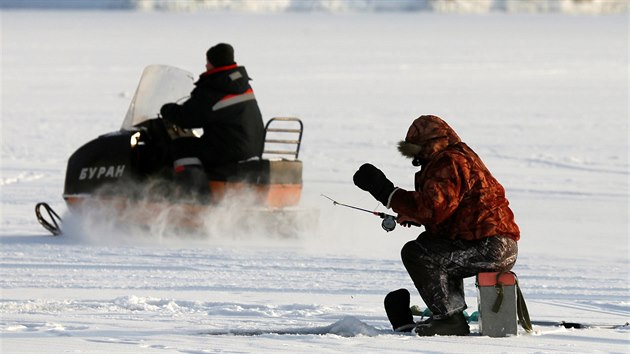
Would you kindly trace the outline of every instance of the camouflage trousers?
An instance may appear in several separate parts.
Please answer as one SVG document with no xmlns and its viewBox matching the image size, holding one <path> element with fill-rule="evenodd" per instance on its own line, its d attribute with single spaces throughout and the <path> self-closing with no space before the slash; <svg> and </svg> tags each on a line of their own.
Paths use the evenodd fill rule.
<svg viewBox="0 0 630 354">
<path fill-rule="evenodd" d="M 473 241 L 461 240 L 452 240 L 434 237 L 425 232 L 416 239 L 405 244 L 400 252 L 403 263 L 427 307 L 431 310 L 435 319 L 441 319 L 466 309 L 463 279 L 474 276 L 480 272 L 506 271 L 511 269 L 516 262 L 518 250 L 517 242 L 507 237 L 491 237 Z"/>
</svg>

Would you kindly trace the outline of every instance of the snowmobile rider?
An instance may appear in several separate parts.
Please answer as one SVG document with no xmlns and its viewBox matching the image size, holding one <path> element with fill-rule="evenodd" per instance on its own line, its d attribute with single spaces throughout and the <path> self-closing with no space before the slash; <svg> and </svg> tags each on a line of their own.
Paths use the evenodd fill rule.
<svg viewBox="0 0 630 354">
<path fill-rule="evenodd" d="M 252 89 L 249 83 L 250 79 L 245 68 L 236 64 L 234 60 L 234 49 L 230 44 L 219 43 L 206 51 L 206 72 L 201 74 L 192 91 L 189 99 L 181 104 L 167 103 L 161 107 L 160 114 L 166 120 L 182 128 L 204 128 L 201 138 L 190 137 L 173 139 L 172 150 L 174 162 L 175 181 L 201 192 L 208 192 L 208 179 L 203 169 L 234 163 L 262 155 L 264 140 L 264 127 L 260 110 Z"/>
<path fill-rule="evenodd" d="M 389 293 L 385 299 L 386 312 L 395 331 L 414 331 L 421 336 L 446 335 L 469 335 L 469 327 L 463 313 L 466 306 L 462 279 L 474 276 L 480 272 L 493 272 L 510 270 L 516 262 L 520 233 L 502 186 L 491 174 L 480 158 L 468 145 L 464 143 L 450 126 L 437 116 L 425 115 L 416 119 L 409 128 L 405 140 L 398 143 L 398 149 L 403 156 L 413 159 L 411 164 L 422 168 L 415 175 L 415 191 L 409 191 L 395 187 L 382 171 L 370 164 L 363 164 L 353 176 L 354 184 L 368 192 L 386 207 L 391 208 L 397 213 L 397 222 L 406 226 L 410 223 L 423 225 L 425 229 L 416 239 L 405 244 L 401 251 L 402 261 L 421 297 L 433 314 L 429 319 L 415 324 L 410 309 L 410 293 L 404 288 Z"/>
</svg>

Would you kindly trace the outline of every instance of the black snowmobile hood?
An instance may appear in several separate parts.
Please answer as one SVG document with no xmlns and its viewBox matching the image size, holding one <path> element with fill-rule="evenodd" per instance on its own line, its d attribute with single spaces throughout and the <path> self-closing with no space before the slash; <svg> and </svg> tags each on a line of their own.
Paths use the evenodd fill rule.
<svg viewBox="0 0 630 354">
<path fill-rule="evenodd" d="M 251 80 L 244 66 L 238 66 L 234 64 L 231 65 L 220 67 L 210 70 L 200 75 L 199 80 L 194 84 L 198 87 L 200 86 L 229 94 L 240 94 L 250 89 L 249 81 Z"/>
</svg>

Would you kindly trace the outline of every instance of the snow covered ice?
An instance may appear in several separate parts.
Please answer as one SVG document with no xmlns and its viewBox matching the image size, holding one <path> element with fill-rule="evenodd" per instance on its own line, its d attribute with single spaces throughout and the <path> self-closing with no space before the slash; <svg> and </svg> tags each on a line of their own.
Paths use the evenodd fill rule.
<svg viewBox="0 0 630 354">
<path fill-rule="evenodd" d="M 0 270 L 0 349 L 3 353 L 84 352 L 90 353 L 339 352 L 630 352 L 630 329 L 572 329 L 538 326 L 535 333 L 500 339 L 479 336 L 422 338 L 391 334 L 382 303 L 386 292 L 403 287 L 412 291 L 412 303 L 425 307 L 399 260 L 400 247 L 420 230 L 400 228 L 385 234 L 377 217 L 332 205 L 321 193 L 342 202 L 370 209 L 377 207 L 372 198 L 352 185 L 352 174 L 365 161 L 380 167 L 396 185 L 412 189 L 414 168 L 394 148 L 413 119 L 422 114 L 439 114 L 477 152 L 506 189 L 522 233 L 516 269 L 533 320 L 620 324 L 630 321 L 628 213 L 628 15 L 572 16 L 557 14 L 526 14 L 449 15 L 422 12 L 398 13 L 287 13 L 80 11 L 4 11 L 0 12 L 2 31 L 2 110 Z M 46 200 L 59 212 L 67 211 L 61 197 L 67 158 L 81 145 L 102 133 L 118 130 L 144 66 L 157 63 L 173 65 L 195 73 L 203 71 L 205 49 L 220 41 L 234 44 L 238 63 L 246 66 L 265 118 L 296 115 L 304 120 L 305 132 L 300 156 L 304 163 L 303 207 L 320 211 L 318 232 L 290 240 L 227 232 L 200 239 L 166 233 L 126 233 L 102 224 L 96 229 L 71 228 L 63 237 L 50 237 L 35 221 L 33 206 Z M 471 278 L 465 282 L 469 312 L 476 310 L 476 290 Z M 61 215 L 73 226 L 72 217 Z"/>
</svg>

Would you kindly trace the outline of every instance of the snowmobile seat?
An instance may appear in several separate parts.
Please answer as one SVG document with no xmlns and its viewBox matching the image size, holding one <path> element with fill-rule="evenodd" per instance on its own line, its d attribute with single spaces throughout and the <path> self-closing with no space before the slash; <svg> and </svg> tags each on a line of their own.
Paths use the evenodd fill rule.
<svg viewBox="0 0 630 354">
<path fill-rule="evenodd" d="M 208 168 L 206 171 L 210 180 L 238 183 L 261 184 L 302 184 L 301 176 L 302 162 L 298 160 L 289 160 L 283 159 L 279 160 L 257 159 L 252 159 L 231 164 Z"/>
<path fill-rule="evenodd" d="M 303 129 L 303 125 L 300 119 L 291 117 L 276 117 L 269 120 L 265 127 L 265 138 L 261 156 L 247 160 L 221 166 L 206 168 L 213 202 L 225 197 L 226 192 L 233 189 L 238 190 L 249 188 L 256 191 L 256 196 L 266 205 L 270 207 L 283 207 L 296 205 L 299 201 L 302 187 L 302 163 L 298 158 Z M 268 157 L 274 155 L 273 159 Z"/>
<path fill-rule="evenodd" d="M 216 202 L 224 198 L 230 190 L 237 191 L 249 189 L 255 192 L 257 200 L 268 207 L 282 207 L 295 205 L 299 202 L 302 186 L 302 162 L 298 160 L 279 160 L 257 159 L 212 168 L 207 170 L 212 201 Z"/>
</svg>

